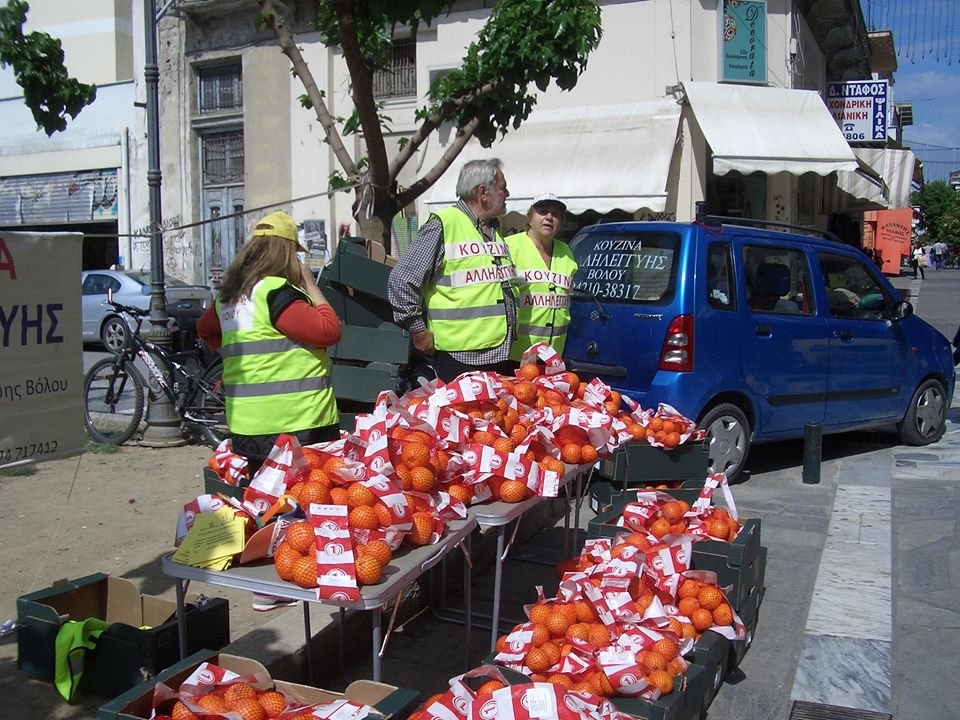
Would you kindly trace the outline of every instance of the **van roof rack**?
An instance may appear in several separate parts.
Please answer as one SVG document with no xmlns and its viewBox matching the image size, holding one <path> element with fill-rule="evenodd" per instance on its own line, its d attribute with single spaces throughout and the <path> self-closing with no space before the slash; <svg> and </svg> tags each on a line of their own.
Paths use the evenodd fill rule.
<svg viewBox="0 0 960 720">
<path fill-rule="evenodd" d="M 724 224 L 736 225 L 763 229 L 767 228 L 792 230 L 799 233 L 842 243 L 841 239 L 832 232 L 825 230 L 819 230 L 814 228 L 775 221 L 738 217 L 712 215 L 708 214 L 699 218 L 700 222 L 713 225 Z"/>
</svg>

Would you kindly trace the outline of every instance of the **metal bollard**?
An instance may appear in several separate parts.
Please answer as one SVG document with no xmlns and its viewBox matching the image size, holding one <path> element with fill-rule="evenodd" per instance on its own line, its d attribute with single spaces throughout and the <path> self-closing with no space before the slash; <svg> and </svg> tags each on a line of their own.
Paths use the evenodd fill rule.
<svg viewBox="0 0 960 720">
<path fill-rule="evenodd" d="M 803 466 L 802 471 L 802 483 L 807 484 L 819 484 L 820 478 L 822 447 L 822 425 L 818 422 L 808 422 L 804 426 Z"/>
</svg>

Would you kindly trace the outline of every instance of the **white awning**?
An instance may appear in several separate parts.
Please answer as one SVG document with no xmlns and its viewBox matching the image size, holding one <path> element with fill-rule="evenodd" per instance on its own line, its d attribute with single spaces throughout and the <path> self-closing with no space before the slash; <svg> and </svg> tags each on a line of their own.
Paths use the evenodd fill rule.
<svg viewBox="0 0 960 720">
<path fill-rule="evenodd" d="M 859 173 L 839 172 L 837 185 L 839 210 L 844 207 L 850 208 L 861 205 L 884 209 L 911 208 L 912 183 L 916 159 L 913 152 L 909 150 L 874 148 L 854 148 L 853 150 L 858 159 L 875 170 L 885 183 L 887 192 L 885 197 L 882 189 Z"/>
<path fill-rule="evenodd" d="M 550 110 L 535 110 L 527 121 L 488 149 L 472 140 L 434 186 L 426 201 L 428 208 L 435 210 L 456 203 L 456 179 L 464 162 L 474 159 L 496 157 L 502 160 L 510 196 L 507 202 L 507 211 L 525 213 L 534 197 L 545 192 L 554 193 L 565 202 L 571 214 L 592 210 L 602 213 L 617 209 L 632 212 L 642 209 L 663 213 L 666 205 L 668 176 L 675 146 L 681 108 L 673 99 L 649 102 Z M 427 153 L 426 167 L 440 157 L 446 147 L 440 146 Z"/>
<path fill-rule="evenodd" d="M 799 176 L 809 171 L 824 176 L 834 171 L 856 171 L 859 163 L 818 92 L 812 91 L 693 82 L 686 82 L 683 86 L 687 99 L 712 151 L 714 173 L 720 176 L 734 170 L 744 174 L 756 172 L 774 174 L 784 172 Z"/>
</svg>

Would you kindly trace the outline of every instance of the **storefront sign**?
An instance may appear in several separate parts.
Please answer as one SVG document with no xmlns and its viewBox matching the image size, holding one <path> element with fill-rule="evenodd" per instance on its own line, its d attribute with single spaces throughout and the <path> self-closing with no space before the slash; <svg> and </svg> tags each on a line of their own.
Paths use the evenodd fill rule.
<svg viewBox="0 0 960 720">
<path fill-rule="evenodd" d="M 82 359 L 80 277 L 83 235 L 77 233 L 61 234 L 15 233 L 0 232 L 0 366 L 4 367 L 0 379 L 0 467 L 63 457 L 82 452 L 84 444 L 82 405 L 83 364 Z"/>
<path fill-rule="evenodd" d="M 827 107 L 847 140 L 859 142 L 885 142 L 887 138 L 887 119 L 889 86 L 886 80 L 855 81 L 828 83 L 827 98 Z"/>
<path fill-rule="evenodd" d="M 767 4 L 765 0 L 723 0 L 723 10 L 720 30 L 721 36 L 720 81 L 757 84 L 767 84 L 767 28 L 766 24 Z"/>
</svg>

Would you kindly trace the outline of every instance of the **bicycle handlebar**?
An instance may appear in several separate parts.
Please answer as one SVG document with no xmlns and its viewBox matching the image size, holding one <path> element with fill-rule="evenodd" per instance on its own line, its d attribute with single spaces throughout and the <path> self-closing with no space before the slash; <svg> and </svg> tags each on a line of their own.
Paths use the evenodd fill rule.
<svg viewBox="0 0 960 720">
<path fill-rule="evenodd" d="M 113 307 L 117 310 L 141 318 L 148 316 L 150 313 L 150 309 L 142 309 L 135 307 L 121 304 L 108 298 L 105 302 Z"/>
</svg>

